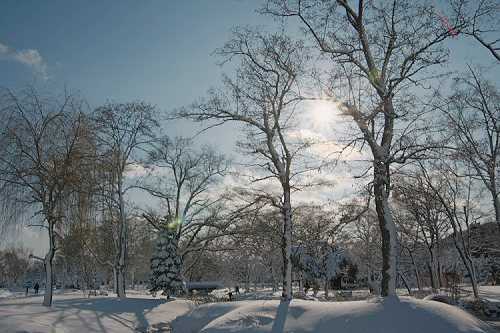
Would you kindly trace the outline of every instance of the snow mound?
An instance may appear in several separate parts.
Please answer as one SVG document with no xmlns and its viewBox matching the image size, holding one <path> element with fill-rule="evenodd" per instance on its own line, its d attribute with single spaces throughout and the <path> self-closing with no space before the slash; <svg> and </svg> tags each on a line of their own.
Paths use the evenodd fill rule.
<svg viewBox="0 0 500 333">
<path fill-rule="evenodd" d="M 297 299 L 282 303 L 278 300 L 260 300 L 240 302 L 230 302 L 206 304 L 199 306 L 180 316 L 172 323 L 173 333 L 207 332 L 329 332 L 333 329 L 338 332 L 438 332 L 442 333 L 451 332 L 495 332 L 490 326 L 458 307 L 438 302 L 427 300 L 421 300 L 410 297 L 399 297 L 393 296 L 362 301 L 344 302 L 317 302 Z"/>
<path fill-rule="evenodd" d="M 0 288 L 0 299 L 4 298 L 8 298 L 12 297 L 12 293 L 8 290 L 4 288 Z"/>
</svg>

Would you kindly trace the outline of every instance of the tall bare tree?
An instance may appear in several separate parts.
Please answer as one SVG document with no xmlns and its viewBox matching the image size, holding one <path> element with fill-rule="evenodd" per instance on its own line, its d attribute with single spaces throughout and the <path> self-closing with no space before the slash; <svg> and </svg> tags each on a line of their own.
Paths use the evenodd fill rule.
<svg viewBox="0 0 500 333">
<path fill-rule="evenodd" d="M 157 109 L 153 106 L 137 101 L 129 103 L 107 103 L 103 106 L 96 109 L 93 114 L 95 129 L 98 134 L 99 158 L 102 166 L 98 170 L 103 170 L 105 182 L 102 184 L 106 187 L 101 192 L 108 203 L 110 221 L 117 221 L 116 255 L 113 264 L 113 268 L 116 273 L 117 286 L 116 284 L 117 297 L 125 297 L 125 266 L 127 242 L 127 226 L 126 193 L 131 187 L 125 183 L 125 174 L 137 159 L 136 153 L 152 141 L 155 135 L 155 130 L 158 126 Z"/>
<path fill-rule="evenodd" d="M 419 109 L 412 102 L 412 96 L 407 94 L 411 87 L 424 85 L 435 74 L 429 71 L 446 61 L 449 53 L 443 46 L 443 41 L 452 35 L 452 31 L 445 26 L 437 14 L 432 3 L 402 0 L 390 1 L 368 1 L 360 0 L 353 2 L 342 0 L 319 1 L 311 0 L 269 0 L 262 11 L 283 18 L 296 18 L 301 23 L 310 39 L 319 50 L 325 61 L 329 61 L 333 68 L 333 84 L 323 83 L 324 92 L 339 103 L 339 109 L 342 114 L 351 118 L 357 128 L 354 142 L 361 142 L 369 147 L 372 156 L 373 176 L 373 191 L 382 239 L 383 264 L 382 269 L 382 296 L 395 295 L 397 267 L 397 237 L 395 225 L 388 202 L 391 186 L 391 164 L 405 162 L 410 158 L 416 157 L 425 147 L 425 142 L 420 142 L 410 135 Z M 453 26 L 458 30 L 462 26 Z M 449 18 L 451 23 L 457 21 Z"/>
<path fill-rule="evenodd" d="M 460 76 L 455 79 L 451 96 L 444 96 L 437 108 L 442 112 L 445 132 L 449 135 L 449 144 L 453 157 L 466 163 L 474 172 L 473 176 L 482 182 L 492 198 L 496 222 L 500 229 L 500 182 L 499 177 L 500 169 L 499 165 L 500 159 L 500 93 L 495 83 L 484 78 L 480 69 L 475 69 L 469 66 L 469 72 Z"/>
<path fill-rule="evenodd" d="M 249 164 L 263 172 L 255 180 L 273 179 L 278 181 L 281 193 L 264 195 L 272 204 L 280 210 L 283 218 L 282 250 L 284 262 L 282 300 L 292 299 L 292 267 L 291 263 L 292 245 L 292 212 L 291 193 L 298 187 L 300 175 L 304 170 L 299 164 L 301 152 L 307 147 L 307 143 L 299 137 L 291 135 L 296 128 L 299 111 L 296 105 L 299 101 L 298 86 L 305 69 L 305 62 L 300 43 L 295 43 L 280 33 L 269 35 L 258 28 L 237 28 L 228 42 L 215 52 L 226 61 L 237 59 L 241 62 L 233 78 L 228 75 L 223 76 L 223 88 L 210 90 L 208 97 L 180 111 L 179 115 L 196 121 L 215 120 L 218 125 L 233 121 L 243 123 L 246 137 L 238 142 L 239 148 L 255 157 Z"/>
<path fill-rule="evenodd" d="M 28 87 L 18 92 L 4 89 L 1 99 L 1 111 L 0 134 L 2 143 L 0 153 L 0 189 L 3 202 L 15 202 L 22 210 L 24 216 L 38 219 L 37 225 L 48 230 L 49 249 L 44 258 L 32 256 L 43 261 L 46 273 L 46 289 L 43 305 L 50 308 L 52 301 L 53 277 L 52 261 L 58 248 L 56 240 L 56 226 L 64 217 L 65 205 L 68 204 L 66 197 L 75 190 L 75 185 L 82 182 L 80 170 L 85 165 L 83 152 L 87 149 L 87 128 L 85 118 L 86 104 L 79 94 L 63 91 L 60 95 L 47 92 L 42 93 L 33 87 Z"/>
</svg>

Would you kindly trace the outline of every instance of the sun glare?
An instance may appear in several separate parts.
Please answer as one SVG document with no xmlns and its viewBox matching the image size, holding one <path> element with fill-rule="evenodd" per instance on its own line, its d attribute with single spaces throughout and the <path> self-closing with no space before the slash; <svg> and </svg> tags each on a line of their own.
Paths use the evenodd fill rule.
<svg viewBox="0 0 500 333">
<path fill-rule="evenodd" d="M 330 123 L 333 119 L 335 115 L 336 107 L 334 103 L 327 101 L 320 100 L 322 101 L 317 101 L 314 103 L 312 111 L 313 111 L 315 121 L 322 124 L 326 124 Z"/>
</svg>

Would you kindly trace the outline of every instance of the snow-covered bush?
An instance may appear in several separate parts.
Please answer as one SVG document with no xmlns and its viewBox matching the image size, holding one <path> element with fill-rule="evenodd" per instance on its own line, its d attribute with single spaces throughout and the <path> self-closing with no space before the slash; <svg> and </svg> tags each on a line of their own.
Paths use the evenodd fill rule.
<svg viewBox="0 0 500 333">
<path fill-rule="evenodd" d="M 456 305 L 457 304 L 454 299 L 449 296 L 437 294 L 432 294 L 427 296 L 423 299 L 428 300 L 430 300 L 439 302 L 452 305 Z"/>
<path fill-rule="evenodd" d="M 296 291 L 293 293 L 293 297 L 296 299 L 299 299 L 313 301 L 317 301 L 317 299 L 306 294 L 305 292 L 301 291 Z"/>
<path fill-rule="evenodd" d="M 489 312 L 489 306 L 488 301 L 481 299 L 477 299 L 471 298 L 473 299 L 464 299 L 460 301 L 460 305 L 468 311 L 476 316 L 476 317 L 483 318 L 491 316 Z"/>
<path fill-rule="evenodd" d="M 296 270 L 302 278 L 305 291 L 311 288 L 316 292 L 323 284 L 328 290 L 333 280 L 341 278 L 344 270 L 349 270 L 349 274 L 354 275 L 357 269 L 356 263 L 350 253 L 336 245 L 330 244 L 327 242 L 320 241 L 310 244 L 305 244 L 296 248 L 294 252 L 293 261 Z"/>
</svg>

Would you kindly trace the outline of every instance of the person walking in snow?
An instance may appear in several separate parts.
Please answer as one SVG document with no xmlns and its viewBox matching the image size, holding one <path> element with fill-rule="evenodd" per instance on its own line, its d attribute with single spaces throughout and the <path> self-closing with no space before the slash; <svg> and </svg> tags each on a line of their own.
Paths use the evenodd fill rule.
<svg viewBox="0 0 500 333">
<path fill-rule="evenodd" d="M 38 294 L 38 291 L 40 287 L 38 283 L 38 281 L 34 286 L 35 294 Z"/>
<path fill-rule="evenodd" d="M 235 292 L 236 294 L 240 294 L 239 290 L 239 286 L 237 284 L 235 287 Z"/>
</svg>

